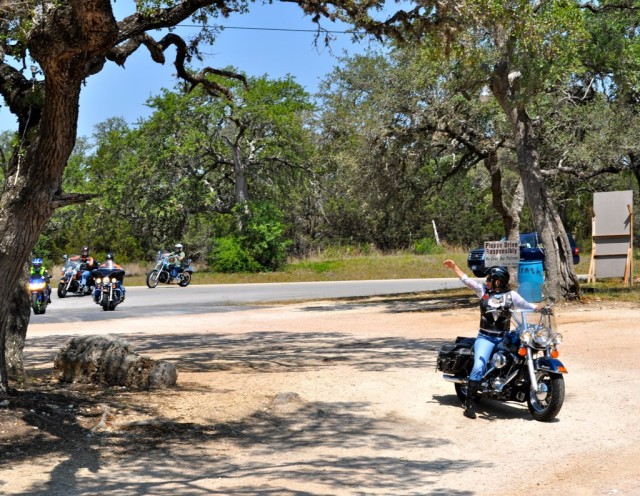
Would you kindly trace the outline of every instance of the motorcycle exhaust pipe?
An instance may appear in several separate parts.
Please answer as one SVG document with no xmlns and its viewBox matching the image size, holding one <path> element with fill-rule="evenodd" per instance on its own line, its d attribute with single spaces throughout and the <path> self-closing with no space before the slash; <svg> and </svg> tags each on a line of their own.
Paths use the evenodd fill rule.
<svg viewBox="0 0 640 496">
<path fill-rule="evenodd" d="M 467 384 L 467 379 L 454 376 L 453 375 L 443 374 L 443 377 L 446 381 L 459 384 Z"/>
</svg>

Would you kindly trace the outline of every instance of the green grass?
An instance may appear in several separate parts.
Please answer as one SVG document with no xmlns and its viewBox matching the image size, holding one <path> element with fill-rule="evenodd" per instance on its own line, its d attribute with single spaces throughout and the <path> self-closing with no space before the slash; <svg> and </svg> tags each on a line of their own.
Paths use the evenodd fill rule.
<svg viewBox="0 0 640 496">
<path fill-rule="evenodd" d="M 351 256 L 338 259 L 310 259 L 288 263 L 282 271 L 253 274 L 227 274 L 196 271 L 193 275 L 193 284 L 222 284 L 245 283 L 330 281 L 443 277 L 451 277 L 451 272 L 442 265 L 445 259 L 451 257 L 462 267 L 466 267 L 466 254 L 462 253 L 445 255 L 412 255 L 408 254 L 386 255 Z M 143 270 L 131 270 L 128 265 L 126 268 L 130 275 L 127 279 L 128 285 L 145 285 Z"/>
<path fill-rule="evenodd" d="M 405 253 L 386 255 L 379 254 L 363 255 L 346 255 L 342 257 L 334 253 L 329 257 L 320 256 L 310 259 L 292 261 L 282 270 L 277 272 L 250 274 L 246 273 L 236 274 L 227 274 L 196 271 L 193 275 L 193 284 L 227 284 L 250 283 L 301 282 L 358 280 L 372 280 L 414 278 L 433 278 L 452 277 L 452 272 L 443 266 L 444 259 L 451 258 L 470 275 L 466 267 L 467 253 L 459 250 L 450 253 L 433 255 L 417 255 Z M 596 283 L 582 283 L 582 291 L 585 300 L 610 300 L 640 302 L 640 289 L 625 287 L 621 278 L 603 280 Z M 128 264 L 124 267 L 128 270 L 127 286 L 145 285 L 145 272 L 151 269 L 151 265 Z M 577 274 L 588 274 L 590 254 L 582 254 L 580 263 L 576 268 Z"/>
</svg>

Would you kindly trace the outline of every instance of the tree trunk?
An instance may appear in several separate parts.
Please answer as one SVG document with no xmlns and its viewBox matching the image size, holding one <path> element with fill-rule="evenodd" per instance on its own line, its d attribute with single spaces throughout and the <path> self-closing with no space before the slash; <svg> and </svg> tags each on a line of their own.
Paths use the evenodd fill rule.
<svg viewBox="0 0 640 496">
<path fill-rule="evenodd" d="M 16 322 L 13 302 L 24 264 L 28 260 L 41 232 L 62 199 L 61 183 L 64 169 L 75 144 L 81 85 L 91 69 L 104 58 L 105 53 L 117 40 L 118 30 L 109 2 L 105 0 L 71 0 L 58 7 L 40 13 L 28 35 L 30 54 L 39 65 L 45 79 L 43 85 L 34 81 L 31 98 L 18 116 L 19 126 L 23 131 L 6 173 L 0 201 L 0 290 L 0 397 L 8 393 L 7 340 Z M 32 112 L 31 105 L 37 106 L 37 112 Z"/>
<path fill-rule="evenodd" d="M 509 241 L 519 241 L 520 214 L 524 203 L 524 193 L 522 181 L 519 181 L 518 185 L 513 195 L 512 201 L 509 207 L 504 200 L 504 187 L 502 183 L 502 178 L 501 169 L 499 165 L 497 151 L 489 152 L 487 157 L 484 161 L 485 168 L 489 171 L 491 180 L 492 202 L 494 209 L 501 215 L 505 229 L 505 235 Z"/>
<path fill-rule="evenodd" d="M 234 165 L 235 191 L 235 198 L 236 206 L 242 207 L 242 213 L 238 217 L 238 227 L 240 232 L 244 231 L 246 227 L 245 218 L 250 215 L 249 204 L 249 199 L 248 184 L 246 176 L 246 171 L 240 148 L 237 142 L 230 145 Z"/>
<path fill-rule="evenodd" d="M 6 362 L 8 376 L 20 380 L 24 380 L 25 376 L 23 360 L 23 352 L 27 330 L 31 313 L 31 309 L 30 296 L 27 290 L 27 284 L 28 278 L 23 277 L 19 283 L 15 288 L 10 303 L 10 315 L 6 338 L 5 358 Z"/>
<path fill-rule="evenodd" d="M 536 138 L 531 120 L 523 107 L 515 107 L 511 113 L 512 123 L 514 127 L 518 166 L 525 193 L 525 197 L 530 210 L 535 228 L 541 235 L 545 257 L 545 264 L 546 279 L 544 285 L 544 292 L 547 296 L 572 300 L 579 298 L 579 282 L 574 270 L 572 251 L 564 226 L 548 194 L 540 172 L 539 159 Z"/>
<path fill-rule="evenodd" d="M 59 351 L 54 360 L 54 372 L 61 381 L 89 383 L 124 386 L 135 388 L 154 388 L 175 386 L 177 379 L 178 371 L 174 364 L 161 360 L 154 360 L 134 352 L 127 341 L 119 337 L 90 335 L 75 337 L 69 340 L 63 349 Z"/>
</svg>

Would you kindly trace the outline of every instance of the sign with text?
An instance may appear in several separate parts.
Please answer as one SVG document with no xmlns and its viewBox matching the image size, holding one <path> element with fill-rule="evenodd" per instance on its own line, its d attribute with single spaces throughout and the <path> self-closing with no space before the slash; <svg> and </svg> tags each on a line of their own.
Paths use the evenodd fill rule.
<svg viewBox="0 0 640 496">
<path fill-rule="evenodd" d="M 519 243 L 516 241 L 488 241 L 484 243 L 485 253 L 485 267 L 490 267 L 496 265 L 500 265 L 510 267 L 514 267 L 518 266 L 520 256 Z"/>
</svg>

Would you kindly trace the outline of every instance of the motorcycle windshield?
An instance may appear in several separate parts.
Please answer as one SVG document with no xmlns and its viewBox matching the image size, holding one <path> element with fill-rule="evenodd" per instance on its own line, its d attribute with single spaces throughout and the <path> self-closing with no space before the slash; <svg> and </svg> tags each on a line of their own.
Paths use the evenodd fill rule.
<svg viewBox="0 0 640 496">
<path fill-rule="evenodd" d="M 512 320 L 514 324 L 515 330 L 519 333 L 529 328 L 538 324 L 540 320 L 541 314 L 537 314 L 532 310 L 519 309 L 515 310 L 512 310 Z"/>
<path fill-rule="evenodd" d="M 159 251 L 157 254 L 156 258 L 156 262 L 160 261 L 168 257 L 169 253 L 170 252 L 163 252 Z"/>
<path fill-rule="evenodd" d="M 66 271 L 67 270 L 71 270 L 69 271 L 75 270 L 79 270 L 80 264 L 79 262 L 75 261 L 67 260 L 64 267 Z"/>
<path fill-rule="evenodd" d="M 39 275 L 35 274 L 37 275 L 31 275 L 30 277 L 28 286 L 31 291 L 39 291 L 45 289 L 46 285 L 46 282 L 43 276 Z"/>
</svg>

